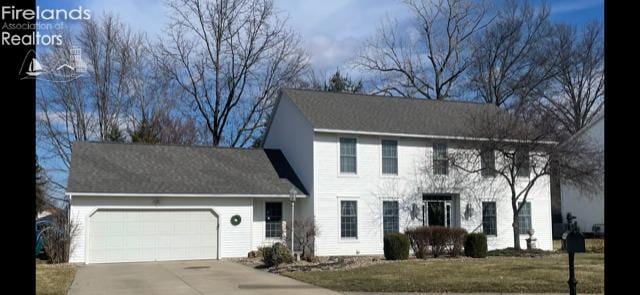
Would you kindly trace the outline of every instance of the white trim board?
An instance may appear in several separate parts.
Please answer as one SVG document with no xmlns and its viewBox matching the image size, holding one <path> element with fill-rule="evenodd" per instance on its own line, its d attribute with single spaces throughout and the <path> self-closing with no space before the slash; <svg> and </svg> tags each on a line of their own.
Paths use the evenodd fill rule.
<svg viewBox="0 0 640 295">
<path fill-rule="evenodd" d="M 182 194 L 160 193 L 96 193 L 70 192 L 66 192 L 65 195 L 72 196 L 100 196 L 123 197 L 232 197 L 239 198 L 237 197 L 256 198 L 287 198 L 291 197 L 287 194 Z M 299 194 L 295 197 L 300 198 L 306 198 L 306 195 L 303 194 Z"/>
</svg>

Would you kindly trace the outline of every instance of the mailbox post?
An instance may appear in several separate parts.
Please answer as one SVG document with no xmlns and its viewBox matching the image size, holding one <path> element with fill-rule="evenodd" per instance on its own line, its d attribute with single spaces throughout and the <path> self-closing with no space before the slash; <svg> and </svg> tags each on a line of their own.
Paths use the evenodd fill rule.
<svg viewBox="0 0 640 295">
<path fill-rule="evenodd" d="M 564 243 L 569 257 L 569 278 L 568 283 L 569 287 L 570 295 L 576 295 L 576 288 L 577 282 L 575 277 L 574 262 L 574 257 L 575 253 L 581 253 L 585 252 L 585 243 L 584 236 L 580 233 L 575 224 L 575 217 L 568 214 L 567 218 L 569 223 L 569 230 L 563 234 Z"/>
</svg>

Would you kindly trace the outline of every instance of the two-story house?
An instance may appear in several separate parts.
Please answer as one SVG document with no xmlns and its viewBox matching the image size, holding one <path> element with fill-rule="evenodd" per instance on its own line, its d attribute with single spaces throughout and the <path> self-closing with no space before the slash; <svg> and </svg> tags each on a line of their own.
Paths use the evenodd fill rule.
<svg viewBox="0 0 640 295">
<path fill-rule="evenodd" d="M 71 197 L 71 217 L 79 225 L 71 261 L 87 263 L 225 258 L 246 256 L 249 251 L 290 237 L 283 224 L 291 224 L 291 214 L 296 219 L 312 219 L 320 231 L 314 242 L 315 255 L 378 255 L 383 253 L 383 234 L 389 232 L 401 232 L 408 227 L 421 225 L 461 227 L 470 232 L 487 233 L 490 250 L 513 246 L 511 201 L 505 187 L 485 172 L 472 182 L 466 177 L 460 180 L 448 162 L 448 154 L 459 149 L 472 148 L 475 139 L 465 135 L 464 115 L 493 111 L 493 106 L 466 102 L 438 101 L 288 89 L 282 89 L 263 139 L 263 149 L 245 149 L 129 144 L 79 143 L 74 144 L 67 194 Z M 551 250 L 551 214 L 548 179 L 542 179 L 532 190 L 519 218 L 523 243 L 529 229 L 534 229 L 538 248 Z M 489 166 L 496 158 L 490 152 L 481 162 Z M 295 202 L 291 201 L 291 190 L 297 191 Z"/>
</svg>

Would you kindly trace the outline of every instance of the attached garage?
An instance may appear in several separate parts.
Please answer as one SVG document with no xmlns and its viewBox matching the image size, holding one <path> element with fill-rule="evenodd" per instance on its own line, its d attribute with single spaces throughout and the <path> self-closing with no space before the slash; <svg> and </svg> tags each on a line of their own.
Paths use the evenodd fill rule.
<svg viewBox="0 0 640 295">
<path fill-rule="evenodd" d="M 66 193 L 71 199 L 70 218 L 79 227 L 72 243 L 71 263 L 106 263 L 214 259 L 246 256 L 248 252 L 264 244 L 264 216 L 254 209 L 253 205 L 289 199 L 289 190 L 295 189 L 301 199 L 307 194 L 280 150 L 256 149 L 241 149 L 163 145 L 76 142 L 73 146 L 71 166 Z"/>
<path fill-rule="evenodd" d="M 218 259 L 218 219 L 211 210 L 98 210 L 89 217 L 89 225 L 87 249 L 88 263 L 152 261 L 214 259 Z"/>
</svg>

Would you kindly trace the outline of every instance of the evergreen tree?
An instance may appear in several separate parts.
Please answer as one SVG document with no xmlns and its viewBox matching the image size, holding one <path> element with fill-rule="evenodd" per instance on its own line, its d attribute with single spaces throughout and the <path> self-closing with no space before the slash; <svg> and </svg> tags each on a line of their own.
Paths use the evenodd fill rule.
<svg viewBox="0 0 640 295">
<path fill-rule="evenodd" d="M 358 93 L 362 93 L 364 92 L 363 88 L 363 84 L 361 80 L 354 83 L 351 78 L 346 75 L 342 76 L 338 68 L 332 77 L 329 78 L 328 83 L 329 84 L 325 83 L 324 90 L 326 91 L 337 92 Z"/>
</svg>

